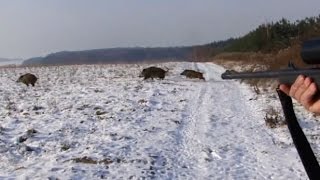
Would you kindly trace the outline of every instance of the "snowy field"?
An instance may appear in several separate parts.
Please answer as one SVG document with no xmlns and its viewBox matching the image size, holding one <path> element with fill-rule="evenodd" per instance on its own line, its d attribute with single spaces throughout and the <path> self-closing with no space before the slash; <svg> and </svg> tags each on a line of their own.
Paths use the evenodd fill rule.
<svg viewBox="0 0 320 180">
<path fill-rule="evenodd" d="M 221 81 L 220 76 L 224 69 L 211 63 L 164 63 L 156 66 L 170 68 L 169 72 L 164 80 L 149 80 L 145 81 L 138 77 L 141 70 L 149 65 L 86 65 L 19 68 L 0 68 L 0 179 L 164 179 L 194 179 L 198 180 L 209 179 L 308 179 L 285 126 L 273 129 L 266 127 L 264 118 L 270 106 L 281 112 L 277 96 L 273 93 L 255 94 L 250 87 L 235 81 Z M 300 106 L 296 106 L 297 116 L 318 157 L 320 150 L 320 124 L 316 117 L 306 111 Z M 21 83 L 15 82 L 20 75 L 28 72 L 35 74 L 39 79 L 35 87 L 28 87 Z M 187 79 L 179 74 L 185 69 L 192 69 L 204 72 L 206 81 Z"/>
</svg>

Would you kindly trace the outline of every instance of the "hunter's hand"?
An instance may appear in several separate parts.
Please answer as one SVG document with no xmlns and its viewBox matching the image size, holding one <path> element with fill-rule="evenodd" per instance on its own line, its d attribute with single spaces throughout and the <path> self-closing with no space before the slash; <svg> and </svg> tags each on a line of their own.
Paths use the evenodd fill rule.
<svg viewBox="0 0 320 180">
<path fill-rule="evenodd" d="M 309 111 L 315 113 L 320 113 L 320 96 L 318 96 L 318 90 L 316 85 L 312 80 L 311 78 L 303 76 L 304 75 L 299 75 L 295 82 L 291 85 L 291 87 L 288 85 L 281 84 L 279 87 L 283 92 L 297 100 L 300 103 Z"/>
</svg>

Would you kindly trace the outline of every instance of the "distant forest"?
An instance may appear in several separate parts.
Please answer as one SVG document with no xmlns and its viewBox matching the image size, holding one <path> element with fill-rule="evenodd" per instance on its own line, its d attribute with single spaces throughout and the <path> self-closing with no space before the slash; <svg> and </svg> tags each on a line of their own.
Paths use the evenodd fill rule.
<svg viewBox="0 0 320 180">
<path fill-rule="evenodd" d="M 57 65 L 64 64 L 62 65 L 77 64 L 108 64 L 131 63 L 156 62 L 163 61 L 161 62 L 170 61 L 185 61 L 189 59 L 192 47 L 179 47 L 157 48 L 146 48 L 139 47 L 135 48 L 119 48 L 99 49 L 79 51 L 64 51 L 50 54 L 44 57 L 37 57 L 29 59 L 23 62 L 23 65 L 36 65 L 40 64 L 51 65 Z"/>
<path fill-rule="evenodd" d="M 38 57 L 29 59 L 23 62 L 24 65 L 35 64 L 87 64 L 110 63 L 127 63 L 175 61 L 198 61 L 212 58 L 213 57 L 218 54 L 226 52 L 251 52 L 272 53 L 299 43 L 305 40 L 316 37 L 320 37 L 320 15 L 316 17 L 310 17 L 292 22 L 284 18 L 276 22 L 265 23 L 257 27 L 256 29 L 241 37 L 235 38 L 231 38 L 226 40 L 213 42 L 208 44 L 196 46 L 182 47 L 145 48 L 119 48 L 103 49 L 80 51 L 64 51 L 50 54 L 44 57 Z"/>
<path fill-rule="evenodd" d="M 194 58 L 201 58 L 212 57 L 220 53 L 225 52 L 256 52 L 269 53 L 276 52 L 280 50 L 288 47 L 296 43 L 301 43 L 302 41 L 316 37 L 320 37 L 320 15 L 316 17 L 308 17 L 302 20 L 296 20 L 295 22 L 291 22 L 284 18 L 276 22 L 272 22 L 261 25 L 254 30 L 243 36 L 244 37 L 233 38 L 223 41 L 219 41 L 208 44 L 203 45 L 194 47 L 193 54 Z"/>
</svg>

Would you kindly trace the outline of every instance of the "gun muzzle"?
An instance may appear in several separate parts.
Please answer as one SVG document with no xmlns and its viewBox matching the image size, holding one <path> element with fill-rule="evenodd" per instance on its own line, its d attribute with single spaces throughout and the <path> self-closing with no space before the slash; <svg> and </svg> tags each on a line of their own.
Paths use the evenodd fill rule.
<svg viewBox="0 0 320 180">
<path fill-rule="evenodd" d="M 315 38 L 317 39 L 312 39 L 304 42 L 302 46 L 301 55 L 302 58 L 305 63 L 310 64 L 320 64 L 320 38 Z"/>
</svg>

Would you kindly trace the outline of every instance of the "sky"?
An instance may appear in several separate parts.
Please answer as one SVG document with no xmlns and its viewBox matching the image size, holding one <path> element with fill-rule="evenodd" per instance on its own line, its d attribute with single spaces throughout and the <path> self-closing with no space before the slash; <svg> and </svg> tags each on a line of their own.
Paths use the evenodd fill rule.
<svg viewBox="0 0 320 180">
<path fill-rule="evenodd" d="M 233 37 L 239 37 L 254 29 L 262 23 L 276 21 L 284 17 L 292 21 L 320 14 L 320 0 L 314 0 L 303 1 L 299 0 L 184 0 L 59 0 L 0 0 L 0 57 L 25 59 L 38 56 L 44 56 L 50 53 L 67 50 L 67 51 L 122 47 L 148 47 L 181 46 L 204 44 Z"/>
</svg>

